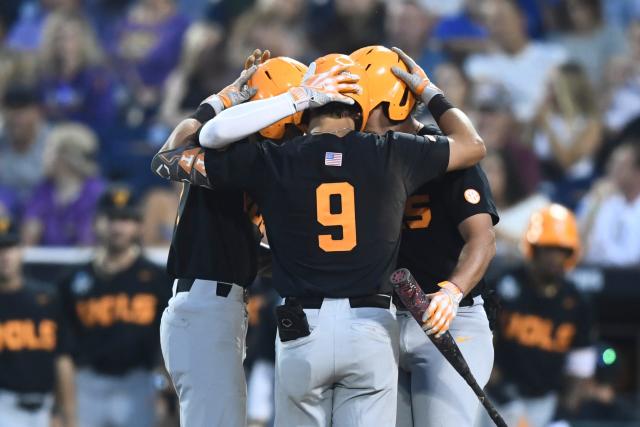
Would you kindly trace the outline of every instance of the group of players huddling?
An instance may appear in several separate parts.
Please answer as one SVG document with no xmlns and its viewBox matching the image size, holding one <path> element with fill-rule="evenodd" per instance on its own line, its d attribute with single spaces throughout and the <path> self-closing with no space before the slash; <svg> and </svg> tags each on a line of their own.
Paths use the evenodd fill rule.
<svg viewBox="0 0 640 427">
<path fill-rule="evenodd" d="M 246 388 L 243 365 L 246 328 L 245 289 L 255 279 L 260 231 L 248 213 L 251 203 L 260 207 L 273 260 L 273 285 L 285 302 L 276 309 L 278 320 L 275 380 L 275 426 L 473 426 L 479 400 L 424 335 L 452 332 L 481 387 L 488 382 L 493 362 L 492 336 L 483 306 L 483 275 L 496 250 L 493 226 L 498 220 L 486 178 L 477 163 L 485 156 L 484 143 L 465 114 L 451 104 L 415 62 L 400 50 L 370 45 L 348 55 L 332 54 L 317 59 L 308 67 L 294 60 L 255 50 L 237 81 L 203 101 L 192 116 L 179 124 L 152 162 L 152 171 L 166 179 L 185 182 L 168 261 L 169 273 L 175 278 L 172 297 L 161 321 L 161 343 L 165 364 L 179 396 L 182 427 L 246 426 Z M 432 299 L 420 326 L 393 297 L 388 277 L 398 266 L 409 268 Z M 424 104 L 438 126 L 424 125 L 413 118 L 417 104 Z"/>
</svg>

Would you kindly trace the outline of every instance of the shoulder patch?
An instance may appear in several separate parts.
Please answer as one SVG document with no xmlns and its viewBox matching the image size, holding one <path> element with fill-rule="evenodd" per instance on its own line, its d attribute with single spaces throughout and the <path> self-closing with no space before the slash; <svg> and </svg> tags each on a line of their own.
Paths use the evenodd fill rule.
<svg viewBox="0 0 640 427">
<path fill-rule="evenodd" d="M 477 204 L 481 201 L 481 197 L 478 191 L 474 189 L 469 188 L 464 191 L 464 197 L 466 201 L 472 204 Z"/>
</svg>

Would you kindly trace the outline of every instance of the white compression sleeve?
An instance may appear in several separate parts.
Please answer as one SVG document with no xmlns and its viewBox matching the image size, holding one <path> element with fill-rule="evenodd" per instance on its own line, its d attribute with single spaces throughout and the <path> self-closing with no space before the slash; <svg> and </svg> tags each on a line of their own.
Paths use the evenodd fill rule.
<svg viewBox="0 0 640 427">
<path fill-rule="evenodd" d="M 254 133 L 296 112 L 294 100 L 289 92 L 271 98 L 243 103 L 223 111 L 211 120 L 204 124 L 200 132 L 199 141 L 202 146 L 208 148 L 222 148 L 234 142 L 241 140 Z"/>
</svg>

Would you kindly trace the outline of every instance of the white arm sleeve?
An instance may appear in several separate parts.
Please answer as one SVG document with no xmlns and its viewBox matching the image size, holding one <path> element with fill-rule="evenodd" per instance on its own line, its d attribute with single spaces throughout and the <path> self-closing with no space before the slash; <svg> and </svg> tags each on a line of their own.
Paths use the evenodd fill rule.
<svg viewBox="0 0 640 427">
<path fill-rule="evenodd" d="M 595 374 L 598 354 L 595 347 L 586 347 L 573 350 L 567 354 L 565 370 L 567 374 L 579 378 L 590 378 Z"/>
<path fill-rule="evenodd" d="M 293 96 L 288 92 L 271 98 L 243 103 L 223 111 L 211 120 L 204 124 L 200 132 L 199 141 L 202 147 L 219 149 L 244 138 L 296 112 Z"/>
</svg>

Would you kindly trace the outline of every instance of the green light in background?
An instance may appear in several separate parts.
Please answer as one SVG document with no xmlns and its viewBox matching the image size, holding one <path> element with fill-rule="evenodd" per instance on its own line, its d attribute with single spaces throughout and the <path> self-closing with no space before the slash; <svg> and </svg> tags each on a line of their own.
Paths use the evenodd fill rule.
<svg viewBox="0 0 640 427">
<path fill-rule="evenodd" d="M 602 354 L 602 359 L 605 365 L 611 365 L 616 362 L 617 356 L 616 351 L 612 348 L 606 348 Z"/>
</svg>

